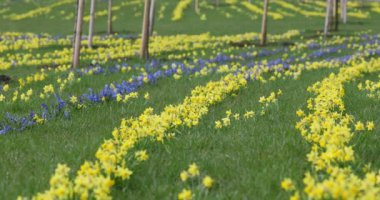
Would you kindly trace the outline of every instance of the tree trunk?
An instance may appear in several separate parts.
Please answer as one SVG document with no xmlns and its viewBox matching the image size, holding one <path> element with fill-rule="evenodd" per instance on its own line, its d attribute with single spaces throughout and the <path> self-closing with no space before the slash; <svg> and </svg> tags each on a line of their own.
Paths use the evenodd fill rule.
<svg viewBox="0 0 380 200">
<path fill-rule="evenodd" d="M 200 13 L 199 4 L 199 0 L 195 0 L 194 3 L 195 12 L 198 14 Z"/>
<path fill-rule="evenodd" d="M 91 48 L 92 48 L 93 38 L 94 25 L 95 11 L 95 0 L 91 0 L 90 11 L 90 15 L 89 28 L 88 43 L 88 47 Z"/>
<path fill-rule="evenodd" d="M 261 45 L 266 45 L 267 39 L 267 18 L 268 6 L 269 0 L 265 0 L 264 2 L 264 6 L 263 10 L 264 8 L 262 19 L 261 36 Z"/>
<path fill-rule="evenodd" d="M 79 60 L 81 44 L 81 34 L 82 30 L 83 14 L 84 0 L 78 0 L 77 3 L 77 8 L 76 27 L 74 33 L 74 38 L 75 36 L 74 43 L 74 47 L 72 63 L 72 67 L 76 68 L 79 64 Z"/>
<path fill-rule="evenodd" d="M 334 11 L 335 17 L 335 25 L 334 30 L 337 31 L 338 31 L 339 21 L 339 0 L 335 0 L 334 7 L 335 5 L 335 13 Z"/>
<path fill-rule="evenodd" d="M 342 0 L 341 5 L 341 19 L 342 19 L 344 24 L 347 23 L 347 0 Z"/>
<path fill-rule="evenodd" d="M 144 14 L 142 28 L 142 33 L 141 50 L 140 55 L 141 59 L 148 59 L 149 55 L 149 17 L 151 0 L 145 0 Z"/>
<path fill-rule="evenodd" d="M 107 19 L 108 23 L 107 32 L 108 34 L 112 34 L 112 0 L 108 0 L 108 21 Z"/>
<path fill-rule="evenodd" d="M 152 36 L 153 34 L 154 27 L 155 13 L 155 0 L 151 0 L 150 10 L 149 17 L 149 35 Z"/>
<path fill-rule="evenodd" d="M 331 26 L 331 22 L 332 8 L 332 1 L 334 0 L 326 0 L 326 12 L 325 19 L 324 34 L 325 38 L 327 36 L 330 30 Z"/>
</svg>

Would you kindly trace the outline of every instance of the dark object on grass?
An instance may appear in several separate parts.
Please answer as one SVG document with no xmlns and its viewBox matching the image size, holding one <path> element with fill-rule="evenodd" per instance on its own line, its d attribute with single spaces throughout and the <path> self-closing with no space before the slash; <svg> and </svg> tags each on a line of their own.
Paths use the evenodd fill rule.
<svg viewBox="0 0 380 200">
<path fill-rule="evenodd" d="M 230 44 L 231 46 L 240 47 L 254 46 L 255 44 L 254 42 L 248 41 L 241 41 L 239 42 L 230 42 Z"/>
<path fill-rule="evenodd" d="M 11 78 L 9 76 L 5 75 L 0 75 L 0 83 L 4 83 L 8 84 L 11 80 Z"/>
<path fill-rule="evenodd" d="M 294 42 L 290 42 L 287 41 L 279 43 L 282 45 L 280 46 L 291 46 L 295 45 Z"/>
</svg>

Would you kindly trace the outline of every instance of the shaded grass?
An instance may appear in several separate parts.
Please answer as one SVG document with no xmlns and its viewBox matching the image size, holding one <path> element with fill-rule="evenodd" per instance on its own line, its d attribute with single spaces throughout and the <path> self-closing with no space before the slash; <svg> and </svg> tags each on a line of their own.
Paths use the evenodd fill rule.
<svg viewBox="0 0 380 200">
<path fill-rule="evenodd" d="M 261 16 L 254 20 L 250 19 L 249 15 L 236 12 L 228 6 L 220 6 L 213 9 L 205 8 L 201 7 L 201 15 L 204 14 L 208 17 L 206 21 L 202 21 L 200 16 L 194 12 L 193 5 L 185 10 L 183 19 L 177 22 L 171 21 L 172 13 L 176 5 L 177 1 L 157 1 L 157 13 L 160 8 L 160 5 L 167 2 L 164 18 L 160 20 L 157 15 L 155 26 L 156 32 L 161 35 L 184 34 L 196 34 L 208 32 L 218 35 L 225 34 L 233 34 L 245 32 L 260 32 Z M 74 19 L 64 20 L 63 18 L 71 13 L 74 14 L 75 10 L 75 5 L 68 4 L 55 9 L 48 15 L 44 15 L 29 19 L 18 21 L 11 21 L 0 18 L 0 25 L 3 30 L 25 32 L 33 32 L 37 33 L 44 32 L 52 34 L 72 34 L 73 30 Z M 285 30 L 295 29 L 310 30 L 314 31 L 323 29 L 324 18 L 318 17 L 313 17 L 307 18 L 296 13 L 294 17 L 286 17 L 282 20 L 275 20 L 269 19 L 268 28 L 268 33 L 281 33 Z M 141 16 L 135 16 L 135 13 L 142 13 L 143 9 L 141 5 L 128 5 L 113 13 L 118 17 L 114 22 L 114 30 L 119 33 L 130 34 L 135 35 L 141 33 Z M 379 32 L 380 28 L 377 24 L 377 19 L 380 15 L 375 13 L 371 13 L 371 17 L 367 19 L 362 19 L 350 18 L 348 24 L 341 25 L 341 31 L 356 31 L 370 28 L 375 32 Z M 11 10 L 17 13 L 21 13 L 36 7 L 31 4 L 19 3 L 11 3 Z M 99 34 L 105 33 L 107 16 L 97 17 L 95 27 L 95 31 Z M 107 9 L 107 1 L 97 1 L 97 10 L 100 11 Z M 270 9 L 275 10 L 282 7 L 275 4 L 271 4 Z M 232 18 L 226 18 L 222 13 L 232 13 Z M 87 23 L 85 23 L 83 33 L 87 33 L 88 30 Z M 238 4 L 237 6 L 245 12 L 250 12 Z M 85 9 L 85 16 L 88 15 L 89 9 Z M 64 15 L 59 14 L 61 10 L 66 12 Z M 363 12 L 369 10 L 368 8 L 363 8 Z M 209 7 L 214 7 L 211 2 Z M 116 1 L 115 6 L 120 5 Z M 50 19 L 51 15 L 55 18 Z"/>
</svg>

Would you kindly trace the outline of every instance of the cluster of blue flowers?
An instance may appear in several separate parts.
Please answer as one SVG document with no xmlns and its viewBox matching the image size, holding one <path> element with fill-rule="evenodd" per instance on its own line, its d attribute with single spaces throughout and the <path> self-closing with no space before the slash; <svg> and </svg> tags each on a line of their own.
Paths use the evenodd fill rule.
<svg viewBox="0 0 380 200">
<path fill-rule="evenodd" d="M 345 64 L 357 54 L 344 55 L 339 57 L 332 55 L 341 51 L 350 48 L 350 41 L 346 41 L 339 45 L 323 48 L 319 43 L 312 43 L 307 46 L 307 50 L 314 50 L 306 56 L 297 56 L 292 54 L 288 47 L 284 47 L 271 50 L 264 49 L 256 54 L 252 54 L 253 49 L 251 48 L 246 52 L 241 52 L 236 55 L 226 55 L 219 53 L 215 57 L 208 59 L 198 59 L 196 63 L 185 64 L 184 62 L 179 61 L 163 62 L 159 60 L 153 60 L 145 64 L 144 68 L 147 73 L 142 73 L 136 76 L 132 76 L 131 81 L 123 81 L 119 83 L 114 83 L 105 84 L 101 91 L 96 91 L 92 88 L 79 96 L 78 102 L 82 104 L 87 103 L 88 105 L 97 103 L 101 103 L 105 100 L 110 101 L 116 100 L 117 94 L 126 95 L 136 91 L 144 84 L 154 84 L 158 79 L 172 76 L 180 69 L 184 77 L 199 72 L 210 64 L 217 64 L 221 65 L 238 60 L 245 63 L 248 68 L 258 67 L 257 69 L 267 68 L 271 69 L 275 66 L 277 71 L 283 71 L 289 69 L 290 65 L 297 62 L 302 63 L 305 69 L 308 61 L 324 59 L 326 61 Z M 66 101 L 56 94 L 54 102 L 41 104 L 41 110 L 38 112 L 32 111 L 27 115 L 22 117 L 18 117 L 7 112 L 2 122 L 0 122 L 0 135 L 12 131 L 21 131 L 29 127 L 36 125 L 35 116 L 40 116 L 46 121 L 58 116 L 69 117 L 70 112 L 73 108 L 69 101 L 70 95 Z M 100 75 L 110 73 L 120 73 L 121 69 L 129 66 L 133 69 L 137 69 L 141 67 L 140 65 L 128 65 L 126 62 L 109 67 L 103 67 L 97 64 L 84 68 L 74 70 L 80 76 L 84 76 L 90 72 L 95 75 Z M 364 36 L 366 40 L 358 44 L 361 47 L 380 43 L 378 35 L 372 36 Z M 289 55 L 285 58 L 279 57 L 274 59 L 265 61 L 265 64 L 261 61 L 255 61 L 256 58 L 260 58 L 272 56 L 281 53 L 286 53 Z M 365 52 L 366 56 L 380 55 L 380 49 L 370 49 Z M 164 66 L 170 66 L 169 69 L 163 70 Z M 248 76 L 247 79 L 255 79 L 255 77 Z M 211 68 L 211 72 L 217 70 L 217 68 Z"/>
</svg>

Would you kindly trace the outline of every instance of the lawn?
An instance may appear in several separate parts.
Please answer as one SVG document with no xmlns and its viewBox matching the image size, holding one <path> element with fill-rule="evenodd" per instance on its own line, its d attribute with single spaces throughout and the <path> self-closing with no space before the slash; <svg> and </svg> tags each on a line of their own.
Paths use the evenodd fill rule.
<svg viewBox="0 0 380 200">
<path fill-rule="evenodd" d="M 286 0 L 288 7 L 275 1 L 270 3 L 270 14 L 268 23 L 269 43 L 265 46 L 258 45 L 261 22 L 261 15 L 239 2 L 222 0 L 218 6 L 212 1 L 201 1 L 199 15 L 194 10 L 192 4 L 185 8 L 179 21 L 171 20 L 178 1 L 156 1 L 155 33 L 150 42 L 150 60 L 140 60 L 138 56 L 143 6 L 143 1 L 114 1 L 114 35 L 106 36 L 107 1 L 97 1 L 97 8 L 95 48 L 87 48 L 83 39 L 81 68 L 71 69 L 71 39 L 75 10 L 74 1 L 38 0 L 24 0 L 14 1 L 0 0 L 0 73 L 11 77 L 11 82 L 0 82 L 0 150 L 2 163 L 0 167 L 0 199 L 15 199 L 19 196 L 46 199 L 56 195 L 66 199 L 105 199 L 177 199 L 184 189 L 190 189 L 192 199 L 286 199 L 290 197 L 325 199 L 363 198 L 367 194 L 379 195 L 379 147 L 377 141 L 379 137 L 379 97 L 369 97 L 370 92 L 378 92 L 380 87 L 364 90 L 359 90 L 358 85 L 369 80 L 379 83 L 380 73 L 380 28 L 378 24 L 380 3 L 349 3 L 349 21 L 325 39 L 321 34 L 325 18 L 318 16 L 307 16 L 297 9 L 323 14 L 323 1 L 301 3 Z M 197 164 L 200 174 L 187 170 L 192 163 Z M 201 181 L 208 175 L 213 181 L 210 188 Z M 70 172 L 56 170 L 61 163 L 70 168 Z M 181 180 L 181 172 L 190 177 L 185 181 Z M 129 175 L 120 172 L 127 169 L 134 173 Z M 262 9 L 262 3 L 252 2 L 258 8 Z M 280 15 L 283 19 L 272 19 L 272 15 Z M 354 187 L 360 188 L 358 192 L 350 189 Z M 83 33 L 87 34 L 87 21 Z"/>
</svg>

